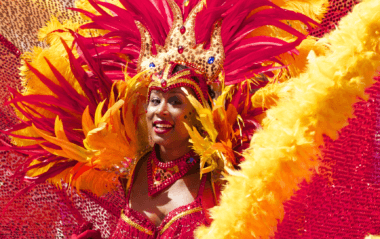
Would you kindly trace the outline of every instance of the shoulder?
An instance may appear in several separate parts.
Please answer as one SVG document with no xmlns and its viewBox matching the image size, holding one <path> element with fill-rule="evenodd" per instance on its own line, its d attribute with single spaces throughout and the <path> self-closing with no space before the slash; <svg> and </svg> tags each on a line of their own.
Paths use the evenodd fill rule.
<svg viewBox="0 0 380 239">
<path fill-rule="evenodd" d="M 131 169 L 131 173 L 130 171 L 129 177 L 119 177 L 119 181 L 121 184 L 123 188 L 125 195 L 127 195 L 127 193 L 132 184 L 132 182 L 136 176 L 141 170 L 143 163 L 147 161 L 152 152 L 150 149 L 149 151 L 144 154 L 137 159 L 134 167 L 132 168 Z"/>
</svg>

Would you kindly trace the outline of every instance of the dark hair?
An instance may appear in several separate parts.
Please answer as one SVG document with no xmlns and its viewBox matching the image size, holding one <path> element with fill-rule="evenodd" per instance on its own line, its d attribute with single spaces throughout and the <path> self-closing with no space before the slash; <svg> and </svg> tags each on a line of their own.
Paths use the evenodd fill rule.
<svg viewBox="0 0 380 239">
<path fill-rule="evenodd" d="M 208 93 L 212 99 L 214 99 L 216 95 L 215 94 L 215 93 L 208 84 Z"/>
<path fill-rule="evenodd" d="M 182 70 L 190 68 L 184 65 L 176 65 L 173 70 L 172 73 L 173 74 Z"/>
<path fill-rule="evenodd" d="M 184 65 L 176 65 L 173 70 L 172 73 L 173 74 L 177 72 L 181 71 L 185 69 L 186 69 L 190 68 Z M 213 99 L 215 98 L 215 92 L 210 88 L 212 87 L 208 86 L 208 92 L 209 96 Z M 198 77 L 194 76 L 191 78 L 197 83 L 199 83 L 199 81 Z M 211 105 L 211 103 L 207 96 L 205 96 L 207 101 L 208 101 L 209 105 Z"/>
</svg>

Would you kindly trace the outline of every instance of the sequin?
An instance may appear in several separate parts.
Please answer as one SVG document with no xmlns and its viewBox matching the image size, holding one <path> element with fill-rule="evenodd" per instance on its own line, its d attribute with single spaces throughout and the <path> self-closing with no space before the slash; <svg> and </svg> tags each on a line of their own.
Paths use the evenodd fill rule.
<svg viewBox="0 0 380 239">
<path fill-rule="evenodd" d="M 214 58 L 213 56 L 208 59 L 208 64 L 213 64 L 215 60 L 215 56 Z"/>
<path fill-rule="evenodd" d="M 178 53 L 181 54 L 185 51 L 184 50 L 183 46 L 179 46 L 178 49 Z"/>
<path fill-rule="evenodd" d="M 202 224 L 208 226 L 209 222 L 206 217 L 202 203 L 202 197 L 207 177 L 208 176 L 204 176 L 201 181 L 196 199 L 192 202 L 174 209 L 167 214 L 163 219 L 159 227 L 155 226 L 149 219 L 139 212 L 131 208 L 128 202 L 121 214 L 121 218 L 119 219 L 118 224 L 114 233 L 110 238 L 125 239 L 135 238 L 142 239 L 194 239 L 194 230 Z M 130 197 L 131 187 L 130 187 L 125 201 L 130 202 Z M 134 180 L 132 177 L 132 185 Z"/>
<path fill-rule="evenodd" d="M 154 68 L 155 66 L 155 65 L 152 61 L 149 65 L 150 68 Z"/>
<path fill-rule="evenodd" d="M 379 168 L 378 156 L 372 157 L 379 148 L 379 137 L 373 135 L 371 130 L 378 126 L 376 119 L 379 111 L 378 98 L 380 86 L 376 84 L 369 92 L 372 99 L 376 99 L 375 103 L 360 102 L 355 106 L 357 119 L 352 119 L 353 124 L 342 130 L 341 138 L 336 141 L 328 140 L 324 164 L 332 168 L 333 174 L 328 176 L 328 172 L 322 172 L 314 177 L 313 181 L 309 184 L 303 184 L 302 189 L 284 206 L 286 213 L 283 221 L 280 225 L 275 237 L 282 238 L 335 238 L 339 237 L 352 238 L 364 238 L 364 234 L 369 231 L 377 233 L 379 222 Z M 62 192 L 44 183 L 29 193 L 25 200 L 16 200 L 4 216 L 8 221 L 1 226 L 0 234 L 7 238 L 65 238 L 77 224 L 75 216 L 79 213 L 86 218 L 93 218 L 97 227 L 101 229 L 105 239 L 113 231 L 116 219 L 114 215 L 120 215 L 117 209 L 125 206 L 125 197 L 123 193 L 106 195 L 106 198 L 89 197 L 84 194 L 80 197 L 76 194 L 69 198 Z M 322 36 L 337 26 L 337 21 L 348 12 L 357 1 L 353 0 L 331 0 L 329 10 L 320 27 L 311 30 L 310 35 L 315 36 Z M 14 61 L 13 55 L 18 56 L 20 51 L 9 49 L 15 54 L 10 54 L 4 49 L 0 55 L 3 61 L 0 71 L 1 85 L 6 86 L 17 84 L 18 78 L 16 71 L 19 61 Z M 3 200 L 7 200 L 13 195 L 13 191 L 23 189 L 12 184 L 7 172 L 13 170 L 21 158 L 15 153 L 7 152 L 2 155 L 2 162 L 4 166 L 0 170 L 0 174 L 4 183 L 2 188 L 5 192 Z M 14 37 L 19 31 L 11 30 L 5 33 L 12 33 L 10 39 L 15 39 L 26 43 L 20 50 L 27 49 L 35 42 L 30 38 L 24 38 L 29 34 L 24 34 L 20 37 Z M 4 18 L 19 19 L 12 21 L 22 25 L 22 17 L 18 17 L 25 12 L 9 6 L 4 7 L 12 10 Z M 3 128 L 11 125 L 10 113 L 4 106 L 1 110 L 0 124 Z M 139 235 L 135 237 L 133 233 L 126 229 L 124 235 L 120 230 L 120 237 L 144 239 Z M 187 220 L 181 223 L 185 231 L 190 230 L 190 225 Z M 6 2 L 11 5 L 21 2 L 14 0 Z M 371 181 L 370 175 L 376 175 L 375 181 Z M 0 89 L 3 97 L 6 88 Z M 42 18 L 31 18 L 39 21 L 38 26 Z M 329 180 L 334 180 L 334 185 L 329 184 Z M 41 219 L 37 224 L 35 218 Z M 71 1 L 63 0 L 64 4 Z M 27 33 L 31 30 L 26 27 Z M 76 207 L 70 208 L 73 203 Z"/>
<path fill-rule="evenodd" d="M 200 0 L 197 5 L 193 7 L 185 20 L 182 17 L 181 9 L 174 1 L 170 1 L 169 4 L 174 16 L 178 16 L 173 19 L 172 27 L 167 36 L 164 46 L 157 45 L 157 54 L 152 53 L 151 48 L 153 41 L 151 36 L 144 26 L 140 23 L 137 24 L 141 35 L 141 39 L 143 43 L 139 59 L 137 63 L 139 72 L 150 69 L 148 66 L 152 60 L 160 66 L 164 66 L 171 62 L 186 62 L 196 65 L 192 67 L 199 69 L 206 75 L 210 82 L 216 79 L 222 69 L 225 57 L 224 53 L 224 49 L 221 36 L 221 21 L 217 21 L 214 25 L 211 35 L 210 42 L 210 46 L 207 50 L 203 48 L 203 44 L 197 44 L 195 33 L 195 19 L 198 13 L 203 9 L 203 4 Z M 214 64 L 207 64 L 207 60 L 210 55 L 214 57 Z M 155 67 L 156 72 L 160 71 L 159 67 Z"/>
<path fill-rule="evenodd" d="M 199 161 L 195 160 L 195 153 L 192 151 L 175 160 L 165 163 L 161 162 L 157 159 L 155 149 L 151 154 L 147 163 L 147 170 L 148 186 L 149 196 L 155 196 L 163 190 L 167 188 L 175 182 L 180 178 L 184 176 L 188 171 L 196 165 Z M 192 159 L 190 164 L 189 159 Z"/>
<path fill-rule="evenodd" d="M 183 34 L 187 31 L 186 30 L 185 26 L 181 26 L 180 30 L 181 34 Z"/>
</svg>

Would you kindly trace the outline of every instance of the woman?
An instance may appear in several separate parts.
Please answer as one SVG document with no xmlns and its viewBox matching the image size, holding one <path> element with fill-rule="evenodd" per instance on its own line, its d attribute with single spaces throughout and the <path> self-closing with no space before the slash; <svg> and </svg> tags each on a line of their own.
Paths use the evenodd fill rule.
<svg viewBox="0 0 380 239">
<path fill-rule="evenodd" d="M 44 51 L 38 53 L 38 57 L 30 58 L 25 72 L 29 85 L 36 85 L 40 87 L 28 87 L 24 95 L 15 94 L 15 99 L 10 103 L 24 102 L 20 109 L 28 123 L 15 127 L 26 131 L 30 135 L 14 140 L 19 146 L 28 145 L 27 149 L 35 154 L 20 171 L 20 175 L 29 175 L 36 184 L 48 179 L 59 186 L 62 179 L 69 180 L 71 186 L 79 190 L 89 190 L 98 195 L 102 195 L 118 187 L 117 177 L 122 178 L 126 189 L 127 203 L 114 236 L 127 235 L 120 232 L 140 233 L 138 237 L 147 236 L 169 238 L 174 236 L 187 238 L 192 236 L 195 228 L 201 224 L 208 225 L 211 221 L 206 217 L 207 210 L 216 204 L 223 175 L 237 167 L 240 157 L 239 152 L 246 148 L 254 130 L 259 126 L 254 117 L 262 113 L 261 109 L 251 107 L 239 99 L 249 97 L 253 92 L 242 89 L 234 91 L 230 86 L 221 91 L 222 83 L 231 84 L 244 81 L 253 70 L 258 73 L 278 68 L 270 66 L 262 66 L 262 61 L 280 53 L 288 54 L 304 38 L 303 34 L 279 22 L 282 17 L 299 18 L 297 14 L 280 8 L 267 1 L 257 3 L 241 1 L 221 3 L 211 1 L 207 9 L 202 2 L 194 1 L 177 3 L 170 0 L 157 2 L 120 1 L 128 11 L 108 3 L 90 3 L 101 16 L 80 10 L 94 21 L 71 32 L 71 39 L 66 32 L 56 31 L 50 34 L 63 34 L 67 40 L 60 43 L 51 38 L 51 51 L 59 55 L 67 55 L 68 60 L 55 65 L 43 57 Z M 266 24 L 265 18 L 298 36 L 296 42 L 289 43 L 272 37 L 254 37 L 240 42 L 251 30 Z M 235 14 L 239 13 L 242 26 L 252 21 L 246 18 L 253 9 L 264 10 L 271 15 L 259 14 L 250 30 L 243 28 L 222 34 L 222 26 L 231 27 L 236 23 Z M 265 76 L 253 82 L 248 81 L 240 86 L 246 88 L 257 89 L 268 83 Z M 41 87 L 45 89 L 47 104 L 42 104 L 30 95 L 39 95 Z M 256 42 L 266 46 L 252 49 L 240 62 L 235 60 Z M 103 29 L 114 33 L 94 36 L 87 27 Z M 171 12 L 174 17 L 168 16 L 161 22 L 155 21 L 152 16 L 162 20 L 162 12 Z M 28 104 L 34 104 L 33 111 L 43 115 L 39 118 L 29 112 Z M 313 20 L 301 16 L 300 20 L 308 27 Z M 212 99 L 212 87 L 219 90 L 218 99 Z M 194 27 L 195 21 L 201 21 L 206 30 Z M 44 140 L 43 144 L 34 145 L 29 139 Z M 68 44 L 73 40 L 77 47 L 72 51 Z M 251 120 L 239 122 L 239 114 Z M 277 20 L 272 19 L 275 13 L 282 14 Z M 106 7 L 111 13 L 104 11 L 100 6 Z M 147 6 L 154 7 L 149 11 L 144 11 Z M 162 45 L 153 47 L 153 41 Z M 140 120 L 145 113 L 147 121 Z M 129 75 L 124 75 L 124 65 Z M 224 12 L 224 22 L 220 21 Z M 143 106 L 147 102 L 146 113 Z"/>
<path fill-rule="evenodd" d="M 16 92 L 12 102 L 23 117 L 23 121 L 13 131 L 25 130 L 17 141 L 28 146 L 17 150 L 30 153 L 30 157 L 20 171 L 22 177 L 27 173 L 35 184 L 49 180 L 59 185 L 63 179 L 78 190 L 90 190 L 99 195 L 112 191 L 117 183 L 116 177 L 124 178 L 127 202 L 114 234 L 115 238 L 121 237 L 152 238 L 192 237 L 195 227 L 201 224 L 209 225 L 205 210 L 216 204 L 211 193 L 223 175 L 230 173 L 244 179 L 246 175 L 233 170 L 239 162 L 240 153 L 249 145 L 253 133 L 263 118 L 263 106 L 255 104 L 266 100 L 258 90 L 268 84 L 267 77 L 253 78 L 260 73 L 283 80 L 298 74 L 297 69 L 288 73 L 275 71 L 293 60 L 284 56 L 295 53 L 295 47 L 305 39 L 305 29 L 316 22 L 300 14 L 284 10 L 268 1 L 217 1 L 208 3 L 207 8 L 199 1 L 186 1 L 179 3 L 172 1 L 119 1 L 127 10 L 108 3 L 89 2 L 98 13 L 80 10 L 93 21 L 70 33 L 59 30 L 52 32 L 58 34 L 72 34 L 71 38 L 65 35 L 67 42 L 74 41 L 75 47 L 70 48 L 65 41 L 58 43 L 52 39 L 52 51 L 59 50 L 56 54 L 67 54 L 67 60 L 56 66 L 48 60 L 34 69 L 35 63 L 26 65 L 29 70 L 29 85 L 38 82 L 49 91 L 36 102 L 36 92 L 30 87 L 22 96 Z M 250 209 L 235 211 L 231 215 L 243 215 L 244 219 L 216 217 L 217 221 L 232 219 L 234 227 L 230 230 L 227 225 L 220 231 L 221 235 L 261 235 L 265 228 L 275 229 L 278 210 L 273 209 L 274 219 L 269 221 L 262 220 L 255 225 L 249 219 L 263 218 L 267 211 L 254 209 L 258 205 L 264 209 L 274 201 L 282 202 L 291 195 L 292 188 L 298 181 L 289 179 L 286 184 L 287 190 L 279 190 L 282 180 L 272 180 L 271 176 L 284 178 L 282 171 L 290 168 L 286 161 L 278 168 L 274 162 L 274 171 L 255 172 L 266 163 L 259 164 L 251 170 L 260 176 L 235 187 L 246 186 L 252 191 L 243 191 L 236 205 Z M 215 101 L 211 101 L 208 94 L 208 86 L 222 81 L 220 95 Z M 282 94 L 281 88 L 273 84 L 269 88 L 268 99 Z M 298 174 L 301 179 L 315 164 L 303 160 L 303 172 Z M 140 120 L 144 114 L 142 105 L 148 98 L 146 122 Z M 280 39 L 273 37 L 285 32 L 280 32 L 267 25 L 273 25 L 287 31 Z M 279 153 L 294 151 L 284 146 L 278 148 Z M 306 52 L 317 48 L 312 43 L 310 48 L 300 48 Z M 271 183 L 270 193 L 261 181 Z M 298 20 L 285 25 L 283 19 Z M 259 198 L 255 192 L 269 193 Z M 154 147 L 149 147 L 148 134 Z M 192 106 L 198 114 L 195 120 Z M 291 36 L 293 41 L 281 40 Z M 94 33 L 85 28 L 100 30 Z M 42 52 L 36 59 L 44 59 Z M 250 159 L 248 154 L 243 154 L 246 160 Z M 194 166 L 200 163 L 200 171 Z M 239 87 L 224 87 L 235 84 Z M 252 187 L 251 181 L 258 184 Z"/>
<path fill-rule="evenodd" d="M 212 194 L 210 177 L 206 174 L 199 178 L 199 156 L 195 154 L 189 141 L 190 137 L 185 125 L 196 125 L 196 113 L 194 108 L 187 97 L 190 92 L 192 96 L 201 95 L 201 99 L 205 99 L 202 92 L 194 93 L 195 88 L 192 84 L 177 86 L 168 84 L 164 89 L 151 86 L 149 91 L 146 114 L 146 120 L 149 138 L 154 145 L 153 152 L 149 153 L 140 159 L 130 179 L 129 187 L 126 191 L 127 199 L 127 204 L 112 238 L 191 238 L 196 227 L 202 224 L 209 225 L 210 221 L 207 217 L 207 209 L 215 205 L 214 198 Z M 169 64 L 164 68 L 169 70 L 169 74 L 162 73 L 154 76 L 168 81 L 172 78 L 181 74 L 182 80 L 188 80 L 195 71 L 188 67 L 176 64 Z M 188 74 L 182 74 L 190 71 L 194 72 Z M 204 80 L 202 77 L 196 80 Z M 177 79 L 176 84 L 181 80 Z"/>
</svg>

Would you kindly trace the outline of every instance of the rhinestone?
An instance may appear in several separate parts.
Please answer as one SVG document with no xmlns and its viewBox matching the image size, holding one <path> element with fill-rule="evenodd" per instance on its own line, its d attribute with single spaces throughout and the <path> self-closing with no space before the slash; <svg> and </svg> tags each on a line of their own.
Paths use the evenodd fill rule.
<svg viewBox="0 0 380 239">
<path fill-rule="evenodd" d="M 190 1 L 191 0 L 184 0 L 183 3 L 184 6 L 188 6 Z"/>
<path fill-rule="evenodd" d="M 214 58 L 213 56 L 208 59 L 208 64 L 213 64 L 215 60 L 215 56 Z"/>
<path fill-rule="evenodd" d="M 179 46 L 178 49 L 178 53 L 181 54 L 182 54 L 184 50 L 183 46 Z"/>
<path fill-rule="evenodd" d="M 167 85 L 167 84 L 166 80 L 162 80 L 161 82 L 161 86 L 165 88 Z"/>
<path fill-rule="evenodd" d="M 184 34 L 186 32 L 186 28 L 183 26 L 181 26 L 180 29 L 181 34 Z"/>
<path fill-rule="evenodd" d="M 192 157 L 190 157 L 187 161 L 188 164 L 193 163 L 195 159 Z"/>
<path fill-rule="evenodd" d="M 154 68 L 155 66 L 155 65 L 152 61 L 149 65 L 150 68 Z"/>
</svg>

